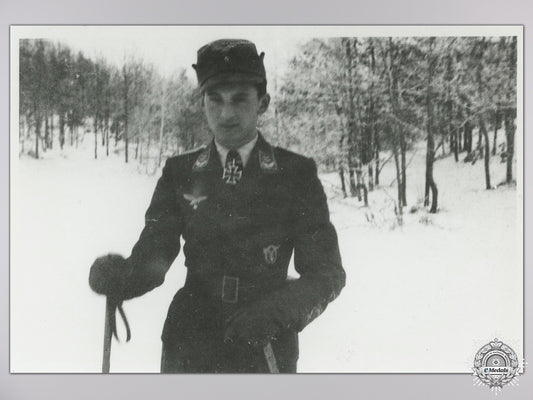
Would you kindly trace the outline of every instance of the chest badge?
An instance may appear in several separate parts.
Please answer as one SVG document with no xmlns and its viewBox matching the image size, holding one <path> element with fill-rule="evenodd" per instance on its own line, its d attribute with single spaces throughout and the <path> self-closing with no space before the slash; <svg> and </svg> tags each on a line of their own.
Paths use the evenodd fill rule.
<svg viewBox="0 0 533 400">
<path fill-rule="evenodd" d="M 195 195 L 184 193 L 186 194 L 183 194 L 184 199 L 190 202 L 190 204 L 189 205 L 193 208 L 191 209 L 196 210 L 201 202 L 207 199 L 207 196 L 193 196 Z"/>
<path fill-rule="evenodd" d="M 278 251 L 280 247 L 280 245 L 269 245 L 263 249 L 264 257 L 267 264 L 271 265 L 275 263 L 277 259 L 278 253 Z"/>
</svg>

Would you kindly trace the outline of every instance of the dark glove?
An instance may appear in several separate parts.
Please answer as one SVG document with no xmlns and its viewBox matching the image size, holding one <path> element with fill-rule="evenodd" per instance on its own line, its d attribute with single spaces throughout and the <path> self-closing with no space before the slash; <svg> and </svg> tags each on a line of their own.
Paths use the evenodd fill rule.
<svg viewBox="0 0 533 400">
<path fill-rule="evenodd" d="M 117 254 L 108 254 L 108 255 L 97 258 L 91 267 L 89 277 L 89 284 L 92 290 L 97 293 L 106 295 L 118 301 L 123 300 L 123 294 L 127 278 L 129 273 L 129 269 L 123 257 Z"/>
<path fill-rule="evenodd" d="M 110 310 L 109 320 L 110 328 L 114 336 L 118 339 L 115 315 L 116 310 L 118 310 L 125 324 L 127 337 L 126 341 L 130 340 L 131 334 L 128 321 L 122 307 L 122 302 L 124 299 L 124 292 L 125 286 L 129 272 L 129 268 L 125 260 L 122 256 L 115 254 L 108 254 L 108 255 L 97 258 L 91 267 L 89 277 L 89 286 L 97 293 L 106 295 L 108 299 Z"/>
<path fill-rule="evenodd" d="M 268 307 L 268 304 L 262 303 L 257 304 L 253 304 L 236 312 L 226 322 L 226 327 L 224 339 L 227 342 L 244 342 L 250 345 L 257 346 L 263 346 L 276 338 L 283 326 L 277 315 L 278 314 L 276 310 Z"/>
</svg>

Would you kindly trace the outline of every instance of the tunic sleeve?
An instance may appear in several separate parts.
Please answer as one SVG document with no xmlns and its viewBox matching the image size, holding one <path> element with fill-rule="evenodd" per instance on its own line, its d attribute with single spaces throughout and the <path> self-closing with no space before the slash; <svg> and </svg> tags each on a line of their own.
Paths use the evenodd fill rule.
<svg viewBox="0 0 533 400">
<path fill-rule="evenodd" d="M 296 219 L 294 241 L 295 245 L 294 262 L 296 271 L 300 274 L 300 278 L 292 283 L 288 288 L 297 305 L 297 311 L 293 323 L 296 330 L 301 330 L 324 311 L 328 303 L 336 298 L 344 286 L 346 277 L 342 265 L 337 236 L 335 229 L 330 220 L 326 197 L 321 183 L 317 175 L 317 171 L 314 161 L 306 160 L 308 162 L 301 171 L 302 182 L 300 194 L 295 207 Z"/>
<path fill-rule="evenodd" d="M 314 161 L 307 159 L 295 173 L 296 185 L 298 194 L 292 212 L 294 223 L 293 237 L 295 250 L 294 257 L 295 270 L 301 275 L 297 280 L 289 281 L 280 289 L 272 293 L 253 305 L 257 311 L 276 320 L 282 329 L 300 331 L 323 312 L 327 305 L 338 296 L 345 284 L 346 277 L 341 260 L 336 232 L 330 221 L 326 197 L 323 188 L 319 179 Z"/>
<path fill-rule="evenodd" d="M 163 169 L 162 175 L 158 181 L 149 206 L 145 214 L 145 225 L 136 244 L 133 248 L 130 257 L 126 260 L 130 273 L 126 283 L 124 298 L 131 298 L 139 296 L 159 286 L 164 282 L 164 278 L 166 273 L 179 253 L 180 247 L 180 238 L 183 226 L 183 217 L 176 198 L 175 189 L 175 175 L 172 170 L 172 159 L 168 159 Z"/>
</svg>

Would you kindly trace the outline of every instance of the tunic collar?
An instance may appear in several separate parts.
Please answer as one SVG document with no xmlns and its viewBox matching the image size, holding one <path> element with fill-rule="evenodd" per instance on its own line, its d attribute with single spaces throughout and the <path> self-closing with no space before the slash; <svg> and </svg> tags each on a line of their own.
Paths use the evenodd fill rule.
<svg viewBox="0 0 533 400">
<path fill-rule="evenodd" d="M 249 150 L 245 149 L 248 153 L 248 161 L 255 162 L 256 158 L 262 172 L 267 173 L 275 173 L 279 172 L 279 166 L 272 147 L 263 137 L 261 133 L 258 133 L 257 138 L 238 149 L 240 154 L 242 148 L 254 143 Z M 213 165 L 213 161 L 217 161 L 215 157 L 219 155 L 219 153 L 222 158 L 214 138 L 210 144 L 200 151 L 192 167 L 193 172 L 198 172 L 206 170 L 209 164 Z M 240 157 L 244 160 L 242 153 Z M 227 149 L 225 154 L 227 155 Z M 221 163 L 223 166 L 224 162 Z"/>
</svg>

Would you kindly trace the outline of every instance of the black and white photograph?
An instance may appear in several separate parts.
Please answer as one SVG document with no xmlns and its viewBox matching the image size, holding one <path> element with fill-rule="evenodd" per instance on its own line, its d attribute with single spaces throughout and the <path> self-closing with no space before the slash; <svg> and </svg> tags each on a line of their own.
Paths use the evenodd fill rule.
<svg viewBox="0 0 533 400">
<path fill-rule="evenodd" d="M 305 26 L 23 25 L 10 27 L 11 102 L 10 281 L 10 373 L 469 373 L 489 347 L 513 350 L 490 360 L 495 368 L 510 354 L 516 373 L 524 369 L 523 150 L 523 26 Z"/>
</svg>

